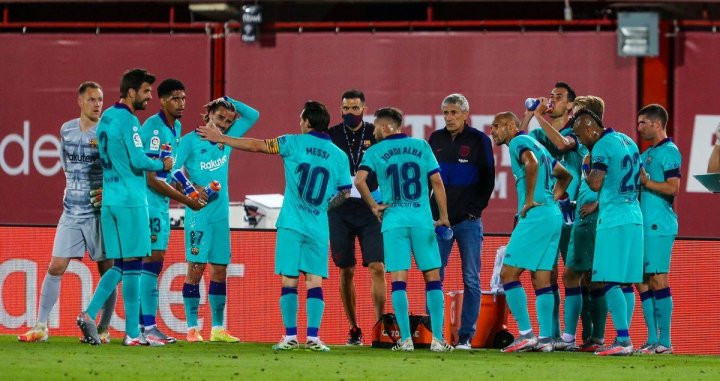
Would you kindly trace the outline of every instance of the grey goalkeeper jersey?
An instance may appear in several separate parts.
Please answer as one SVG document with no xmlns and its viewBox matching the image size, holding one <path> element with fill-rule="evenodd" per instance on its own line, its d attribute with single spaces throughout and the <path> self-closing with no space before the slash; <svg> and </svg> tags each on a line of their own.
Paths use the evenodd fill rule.
<svg viewBox="0 0 720 381">
<path fill-rule="evenodd" d="M 79 118 L 64 123 L 61 128 L 61 160 L 66 179 L 66 184 L 63 201 L 64 213 L 69 216 L 82 218 L 93 217 L 100 212 L 91 205 L 89 193 L 91 189 L 96 189 L 102 187 L 103 175 L 98 149 L 96 133 L 96 126 L 91 127 L 88 131 L 83 132 L 80 128 Z"/>
</svg>

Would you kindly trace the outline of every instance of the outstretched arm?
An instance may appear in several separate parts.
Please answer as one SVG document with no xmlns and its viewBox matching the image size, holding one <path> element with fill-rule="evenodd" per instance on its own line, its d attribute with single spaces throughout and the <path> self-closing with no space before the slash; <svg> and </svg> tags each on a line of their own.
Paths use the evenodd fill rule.
<svg viewBox="0 0 720 381">
<path fill-rule="evenodd" d="M 236 149 L 249 152 L 260 152 L 268 154 L 277 154 L 279 150 L 277 139 L 268 139 L 264 140 L 248 138 L 235 138 L 222 134 L 216 127 L 209 123 L 208 125 L 199 127 L 196 131 L 199 136 L 206 140 L 217 143 L 221 143 Z"/>
</svg>

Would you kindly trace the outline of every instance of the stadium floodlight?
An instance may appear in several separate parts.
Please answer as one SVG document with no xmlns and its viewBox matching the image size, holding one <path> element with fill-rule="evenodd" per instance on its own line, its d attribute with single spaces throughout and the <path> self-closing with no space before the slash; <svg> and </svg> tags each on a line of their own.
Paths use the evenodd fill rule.
<svg viewBox="0 0 720 381">
<path fill-rule="evenodd" d="M 618 55 L 625 57 L 632 56 L 636 57 L 655 56 L 659 55 L 659 14 L 656 12 L 618 12 Z"/>
<path fill-rule="evenodd" d="M 212 20 L 225 21 L 235 18 L 241 14 L 238 9 L 226 3 L 219 2 L 217 3 L 193 3 L 189 4 L 189 9 L 192 14 L 196 14 Z"/>
</svg>

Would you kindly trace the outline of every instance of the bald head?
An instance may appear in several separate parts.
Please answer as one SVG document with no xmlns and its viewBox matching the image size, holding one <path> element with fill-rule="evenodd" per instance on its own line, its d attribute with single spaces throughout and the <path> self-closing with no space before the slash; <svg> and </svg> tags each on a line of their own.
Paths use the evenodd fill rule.
<svg viewBox="0 0 720 381">
<path fill-rule="evenodd" d="M 496 145 L 508 144 L 512 138 L 516 135 L 520 126 L 520 120 L 514 113 L 507 111 L 496 114 L 491 125 L 491 132 Z"/>
<path fill-rule="evenodd" d="M 521 124 L 519 119 L 514 113 L 509 111 L 507 111 L 496 114 L 495 118 L 497 119 L 504 120 L 508 122 L 512 122 L 516 128 L 519 128 L 520 124 Z"/>
</svg>

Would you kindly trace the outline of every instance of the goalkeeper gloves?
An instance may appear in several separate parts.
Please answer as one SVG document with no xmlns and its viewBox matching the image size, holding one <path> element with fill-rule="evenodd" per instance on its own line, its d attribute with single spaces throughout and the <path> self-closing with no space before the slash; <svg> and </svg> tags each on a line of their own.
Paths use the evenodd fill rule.
<svg viewBox="0 0 720 381">
<path fill-rule="evenodd" d="M 563 221 L 566 225 L 572 225 L 574 221 L 575 217 L 575 209 L 576 205 L 575 201 L 571 201 L 567 196 L 565 198 L 558 200 L 559 205 L 562 213 Z"/>
<path fill-rule="evenodd" d="M 90 191 L 90 202 L 92 206 L 99 209 L 101 207 L 102 203 L 102 194 L 103 190 L 102 188 L 98 188 Z"/>
</svg>

